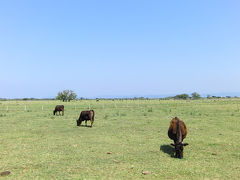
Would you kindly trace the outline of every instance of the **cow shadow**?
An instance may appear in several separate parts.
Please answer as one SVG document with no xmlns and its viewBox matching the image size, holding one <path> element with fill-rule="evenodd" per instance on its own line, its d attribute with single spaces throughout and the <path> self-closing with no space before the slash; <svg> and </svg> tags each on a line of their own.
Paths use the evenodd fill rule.
<svg viewBox="0 0 240 180">
<path fill-rule="evenodd" d="M 167 154 L 168 154 L 173 158 L 174 158 L 175 148 L 174 148 L 170 145 L 161 145 L 160 148 L 160 150 Z"/>
<path fill-rule="evenodd" d="M 81 125 L 77 126 L 80 127 L 91 128 L 91 125 Z"/>
</svg>

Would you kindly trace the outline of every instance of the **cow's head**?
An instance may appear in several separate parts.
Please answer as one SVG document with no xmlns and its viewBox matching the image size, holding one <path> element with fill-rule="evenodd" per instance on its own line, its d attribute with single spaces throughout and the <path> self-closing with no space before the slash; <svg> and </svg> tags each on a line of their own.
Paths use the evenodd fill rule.
<svg viewBox="0 0 240 180">
<path fill-rule="evenodd" d="M 80 126 L 81 125 L 81 121 L 80 120 L 76 120 L 77 124 L 77 126 Z"/>
<path fill-rule="evenodd" d="M 181 159 L 183 158 L 183 146 L 187 146 L 188 144 L 189 143 L 184 143 L 180 142 L 175 144 L 170 144 L 175 147 L 175 151 L 176 151 L 175 157 Z"/>
</svg>

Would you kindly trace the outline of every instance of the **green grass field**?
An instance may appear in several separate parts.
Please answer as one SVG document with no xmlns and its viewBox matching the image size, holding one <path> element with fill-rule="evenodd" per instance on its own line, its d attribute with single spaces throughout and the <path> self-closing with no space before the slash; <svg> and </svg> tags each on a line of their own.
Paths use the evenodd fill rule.
<svg viewBox="0 0 240 180">
<path fill-rule="evenodd" d="M 0 101 L 0 172 L 8 170 L 12 173 L 6 176 L 1 179 L 126 179 L 227 179 L 240 179 L 240 146 L 239 142 L 240 132 L 240 99 L 206 100 L 191 100 L 193 101 L 176 100 L 136 100 L 112 101 L 108 100 L 102 101 L 89 100 L 69 102 L 51 101 Z M 184 141 L 190 144 L 184 148 L 184 156 L 182 160 L 173 158 L 174 149 L 169 145 L 173 142 L 168 138 L 167 133 L 170 120 L 176 116 L 184 121 L 188 129 L 188 135 Z M 86 110 L 90 107 L 95 110 L 95 121 L 92 128 L 82 126 L 77 128 L 76 120 L 82 110 Z M 53 110 L 56 104 L 65 104 L 65 116 L 53 116 Z M 141 171 L 148 171 L 150 174 L 143 175 Z"/>
</svg>

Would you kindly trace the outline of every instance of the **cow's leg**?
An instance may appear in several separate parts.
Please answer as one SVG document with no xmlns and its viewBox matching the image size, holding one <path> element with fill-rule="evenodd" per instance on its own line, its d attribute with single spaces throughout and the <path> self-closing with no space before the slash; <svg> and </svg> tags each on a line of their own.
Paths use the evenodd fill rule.
<svg viewBox="0 0 240 180">
<path fill-rule="evenodd" d="M 87 120 L 85 120 L 85 126 L 87 126 Z"/>
<path fill-rule="evenodd" d="M 177 158 L 177 153 L 175 148 L 175 156 L 173 157 Z M 177 140 L 174 140 L 174 144 L 176 145 L 177 144 Z"/>
<path fill-rule="evenodd" d="M 93 121 L 91 119 L 91 128 L 93 125 Z"/>
</svg>

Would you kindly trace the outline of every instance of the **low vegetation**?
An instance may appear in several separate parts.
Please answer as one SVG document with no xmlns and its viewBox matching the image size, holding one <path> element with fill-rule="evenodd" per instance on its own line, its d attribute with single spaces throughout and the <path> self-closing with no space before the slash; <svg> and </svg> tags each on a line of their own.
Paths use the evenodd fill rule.
<svg viewBox="0 0 240 180">
<path fill-rule="evenodd" d="M 0 105 L 0 135 L 1 139 L 0 154 L 0 172 L 11 172 L 2 179 L 135 179 L 240 179 L 240 158 L 238 137 L 240 137 L 240 112 L 239 107 L 240 99 L 201 99 L 199 100 L 118 100 L 113 101 L 107 100 L 86 100 L 66 102 L 58 101 L 2 101 Z M 169 145 L 174 142 L 169 139 L 167 133 L 170 121 L 175 115 L 184 121 L 188 130 L 188 135 L 183 141 L 190 144 L 184 148 L 184 156 L 182 160 L 174 158 L 174 148 Z M 81 111 L 90 109 L 95 110 L 95 120 L 92 128 L 82 126 L 78 127 L 76 121 Z M 54 107 L 58 104 L 62 104 L 66 107 L 64 116 L 53 116 Z"/>
</svg>

